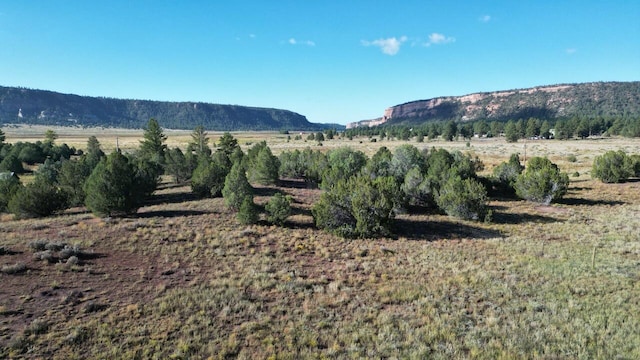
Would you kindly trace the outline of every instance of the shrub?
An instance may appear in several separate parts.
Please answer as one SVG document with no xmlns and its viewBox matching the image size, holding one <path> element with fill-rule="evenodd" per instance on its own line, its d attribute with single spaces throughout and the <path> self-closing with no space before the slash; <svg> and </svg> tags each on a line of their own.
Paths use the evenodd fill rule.
<svg viewBox="0 0 640 360">
<path fill-rule="evenodd" d="M 55 259 L 51 250 L 46 250 L 44 251 L 40 251 L 33 254 L 33 259 L 35 260 L 42 261 L 46 261 L 50 263 L 54 263 Z"/>
<path fill-rule="evenodd" d="M 524 169 L 520 162 L 519 155 L 517 154 L 511 154 L 510 158 L 508 162 L 503 162 L 493 169 L 493 176 L 498 192 L 502 195 L 513 195 L 515 192 L 514 186 L 517 179 Z"/>
<path fill-rule="evenodd" d="M 0 180 L 0 212 L 5 211 L 10 200 L 14 195 L 20 188 L 21 184 L 18 178 L 14 176 L 9 176 Z"/>
<path fill-rule="evenodd" d="M 59 255 L 61 259 L 65 260 L 73 256 L 78 256 L 78 257 L 83 255 L 82 250 L 77 246 L 64 246 L 64 248 L 60 250 Z"/>
<path fill-rule="evenodd" d="M 609 151 L 602 155 L 595 158 L 593 163 L 591 175 L 605 183 L 616 183 L 625 181 L 635 173 L 633 161 L 623 151 L 619 150 L 620 151 Z"/>
<path fill-rule="evenodd" d="M 35 251 L 44 251 L 46 248 L 47 244 L 48 244 L 46 240 L 40 239 L 36 240 L 34 240 L 29 243 L 29 247 Z"/>
<path fill-rule="evenodd" d="M 561 173 L 557 166 L 546 158 L 534 157 L 528 163 L 526 168 L 517 178 L 515 185 L 517 195 L 527 200 L 547 205 L 552 202 L 561 199 L 567 192 L 569 181 L 567 173 Z"/>
<path fill-rule="evenodd" d="M 162 172 L 162 166 L 157 162 L 141 157 L 128 157 L 128 160 L 134 170 L 134 183 L 137 192 L 139 192 L 141 196 L 141 200 L 152 195 L 156 189 L 160 182 L 160 175 Z"/>
<path fill-rule="evenodd" d="M 378 149 L 378 150 L 368 161 L 363 169 L 363 173 L 372 178 L 375 178 L 381 176 L 391 176 L 391 163 L 393 155 L 387 147 L 383 146 Z"/>
<path fill-rule="evenodd" d="M 268 221 L 277 225 L 282 226 L 291 213 L 291 199 L 289 196 L 285 196 L 280 193 L 276 193 L 268 202 L 265 207 L 267 214 L 267 219 Z"/>
<path fill-rule="evenodd" d="M 245 158 L 248 167 L 249 179 L 264 185 L 274 184 L 278 181 L 279 162 L 278 158 L 274 156 L 269 148 L 264 141 L 255 145 L 250 149 Z"/>
<path fill-rule="evenodd" d="M 254 224 L 258 222 L 259 218 L 259 212 L 256 205 L 254 204 L 252 195 L 247 195 L 243 199 L 236 216 L 239 223 L 245 225 Z"/>
<path fill-rule="evenodd" d="M 393 177 L 379 177 L 373 180 L 369 177 L 363 176 L 356 176 L 338 181 L 335 186 L 323 194 L 318 202 L 313 206 L 312 211 L 315 222 L 318 227 L 329 231 L 342 237 L 363 238 L 390 234 L 396 209 L 401 198 L 401 194 Z"/>
<path fill-rule="evenodd" d="M 182 183 L 191 177 L 192 173 L 190 165 L 185 156 L 180 149 L 176 147 L 172 149 L 167 150 L 165 154 L 165 172 L 173 177 L 176 184 Z M 208 156 L 207 154 L 202 156 Z"/>
<path fill-rule="evenodd" d="M 281 153 L 279 160 L 280 165 L 279 170 L 279 174 L 284 177 L 299 178 L 310 184 L 317 185 L 320 181 L 324 172 L 328 166 L 327 162 L 327 158 L 325 154 L 319 151 L 314 151 L 309 148 L 305 148 L 301 153 L 298 149 L 292 152 L 288 151 Z"/>
<path fill-rule="evenodd" d="M 411 205 L 424 206 L 434 205 L 433 181 L 424 174 L 419 167 L 415 167 L 408 171 L 401 186 L 401 188 L 406 197 L 406 201 Z"/>
<path fill-rule="evenodd" d="M 23 173 L 24 171 L 23 165 L 21 161 L 16 154 L 11 153 L 4 158 L 0 164 L 0 170 L 18 173 Z"/>
<path fill-rule="evenodd" d="M 446 182 L 441 186 L 436 197 L 436 202 L 439 208 L 449 215 L 455 217 L 467 220 L 484 220 L 487 213 L 487 195 L 486 190 L 482 184 L 473 178 L 462 179 L 459 175 L 451 174 Z"/>
<path fill-rule="evenodd" d="M 9 265 L 3 265 L 0 271 L 5 274 L 16 274 L 24 272 L 27 270 L 27 266 L 23 263 L 15 263 L 17 264 Z"/>
<path fill-rule="evenodd" d="M 327 155 L 328 168 L 321 172 L 322 180 L 321 188 L 325 189 L 329 189 L 335 185 L 339 180 L 351 177 L 357 174 L 364 167 L 368 160 L 366 156 L 363 152 L 352 149 L 348 147 L 343 147 L 330 151 Z"/>
<path fill-rule="evenodd" d="M 633 154 L 629 156 L 633 165 L 634 172 L 634 176 L 636 177 L 640 177 L 640 154 Z"/>
<path fill-rule="evenodd" d="M 208 158 L 205 158 L 200 160 L 198 165 L 192 174 L 191 183 L 192 192 L 200 197 L 215 197 L 221 195 L 227 173 L 226 169 L 222 166 Z"/>
<path fill-rule="evenodd" d="M 58 176 L 58 183 L 62 190 L 66 193 L 70 206 L 79 206 L 84 204 L 85 195 L 84 188 L 85 181 L 91 173 L 92 169 L 86 157 L 83 156 L 80 160 L 69 160 L 62 163 Z"/>
<path fill-rule="evenodd" d="M 25 143 L 21 148 L 19 153 L 17 155 L 18 159 L 23 162 L 32 165 L 38 163 L 42 163 L 45 161 L 46 157 L 41 147 L 37 144 L 29 143 Z"/>
<path fill-rule="evenodd" d="M 404 144 L 395 149 L 390 162 L 390 171 L 400 182 L 404 179 L 406 174 L 412 169 L 416 167 L 423 169 L 425 168 L 424 158 L 420 151 L 415 146 L 408 144 Z"/>
<path fill-rule="evenodd" d="M 119 151 L 115 151 L 107 157 L 100 161 L 87 180 L 84 187 L 86 195 L 85 202 L 86 206 L 96 215 L 101 216 L 123 215 L 133 213 L 140 207 L 148 189 L 140 190 L 141 184 L 136 167 L 130 163 L 129 159 L 123 155 Z"/>
<path fill-rule="evenodd" d="M 45 181 L 51 184 L 57 183 L 61 164 L 60 162 L 55 162 L 50 159 L 46 159 L 44 163 L 40 165 L 35 173 L 35 178 L 40 178 Z"/>
<path fill-rule="evenodd" d="M 28 218 L 43 217 L 51 215 L 56 212 L 63 210 L 67 207 L 67 195 L 57 187 L 41 179 L 36 179 L 34 182 L 19 188 L 11 199 L 8 204 L 8 210 L 18 218 Z"/>
<path fill-rule="evenodd" d="M 249 183 L 246 176 L 246 172 L 243 165 L 239 163 L 235 163 L 226 177 L 222 194 L 228 207 L 234 210 L 238 210 L 245 198 L 245 197 L 253 195 L 253 189 Z"/>
</svg>

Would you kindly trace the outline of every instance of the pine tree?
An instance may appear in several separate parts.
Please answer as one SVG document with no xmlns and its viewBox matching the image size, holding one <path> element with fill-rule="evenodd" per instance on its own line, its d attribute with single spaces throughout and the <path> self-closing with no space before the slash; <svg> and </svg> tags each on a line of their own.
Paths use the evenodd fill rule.
<svg viewBox="0 0 640 360">
<path fill-rule="evenodd" d="M 155 119 L 151 118 L 144 130 L 144 140 L 141 141 L 140 148 L 140 153 L 142 157 L 148 159 L 153 162 L 160 164 L 164 164 L 164 154 L 166 150 L 166 146 L 164 143 L 167 137 L 164 135 L 163 130 Z"/>
<path fill-rule="evenodd" d="M 20 180 L 15 176 L 9 176 L 0 179 L 0 212 L 5 211 L 10 200 L 21 186 Z"/>
<path fill-rule="evenodd" d="M 84 188 L 84 183 L 93 170 L 89 165 L 86 157 L 83 157 L 78 160 L 72 160 L 64 161 L 61 166 L 58 175 L 58 183 L 61 189 L 66 193 L 70 206 L 79 206 L 84 204 L 85 195 Z"/>
<path fill-rule="evenodd" d="M 504 129 L 505 135 L 507 142 L 517 142 L 520 137 L 519 131 L 515 122 L 511 121 L 508 121 Z"/>
<path fill-rule="evenodd" d="M 104 152 L 102 151 L 101 146 L 98 140 L 95 136 L 90 136 L 87 142 L 87 150 L 84 156 L 86 160 L 86 163 L 92 171 L 102 158 L 106 156 Z"/>
<path fill-rule="evenodd" d="M 222 191 L 222 194 L 228 207 L 234 210 L 238 210 L 243 201 L 246 196 L 252 196 L 253 190 L 247 179 L 245 169 L 243 165 L 239 163 L 235 163 L 226 177 L 224 187 Z"/>
<path fill-rule="evenodd" d="M 263 185 L 275 184 L 278 179 L 279 159 L 274 156 L 269 148 L 265 147 L 259 151 L 250 168 L 250 176 L 251 180 Z"/>
<path fill-rule="evenodd" d="M 209 141 L 208 134 L 203 126 L 199 124 L 194 130 L 191 135 L 192 139 L 191 145 L 192 145 L 198 156 L 204 155 L 205 156 L 210 156 L 212 151 L 208 145 Z"/>
<path fill-rule="evenodd" d="M 237 141 L 229 132 L 225 132 L 219 140 L 219 144 L 218 149 L 227 155 L 227 156 L 231 156 L 236 149 L 236 148 L 240 148 Z"/>
<path fill-rule="evenodd" d="M 171 149 L 166 152 L 165 167 L 165 172 L 173 177 L 175 183 L 179 184 L 183 182 L 191 177 L 191 172 L 188 164 L 184 155 L 180 149 L 178 147 Z"/>
</svg>

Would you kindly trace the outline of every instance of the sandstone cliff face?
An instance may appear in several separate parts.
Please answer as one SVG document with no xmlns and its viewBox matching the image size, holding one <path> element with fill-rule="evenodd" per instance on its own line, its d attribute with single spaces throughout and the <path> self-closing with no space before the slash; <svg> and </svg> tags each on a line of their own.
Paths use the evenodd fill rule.
<svg viewBox="0 0 640 360">
<path fill-rule="evenodd" d="M 347 128 L 362 126 L 374 126 L 386 123 L 437 121 L 470 121 L 479 119 L 504 120 L 534 117 L 544 119 L 582 115 L 589 112 L 604 116 L 619 116 L 623 114 L 638 113 L 637 105 L 640 100 L 640 82 L 599 82 L 597 83 L 571 84 L 543 86 L 524 89 L 471 94 L 457 97 L 453 96 L 414 101 L 390 107 L 385 110 L 381 118 L 348 124 Z"/>
</svg>

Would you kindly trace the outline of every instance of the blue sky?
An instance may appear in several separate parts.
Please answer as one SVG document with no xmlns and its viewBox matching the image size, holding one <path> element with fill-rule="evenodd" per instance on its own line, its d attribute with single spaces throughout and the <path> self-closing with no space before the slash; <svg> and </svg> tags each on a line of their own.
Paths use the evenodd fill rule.
<svg viewBox="0 0 640 360">
<path fill-rule="evenodd" d="M 0 85 L 25 87 L 94 96 L 175 101 L 193 101 L 281 108 L 299 112 L 313 122 L 344 123 L 381 116 L 385 108 L 404 102 L 435 97 L 563 83 L 598 81 L 640 81 L 640 1 L 631 0 L 593 1 L 362 1 L 356 0 L 240 1 L 85 1 L 18 1 L 0 0 Z"/>
</svg>

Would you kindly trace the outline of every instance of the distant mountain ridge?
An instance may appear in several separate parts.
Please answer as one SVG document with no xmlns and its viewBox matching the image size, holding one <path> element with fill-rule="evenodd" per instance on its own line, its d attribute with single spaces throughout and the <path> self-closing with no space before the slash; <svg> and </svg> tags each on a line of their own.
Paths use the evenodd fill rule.
<svg viewBox="0 0 640 360">
<path fill-rule="evenodd" d="M 150 118 L 155 118 L 164 128 L 179 129 L 192 129 L 201 124 L 208 130 L 228 131 L 239 130 L 318 130 L 332 126 L 330 125 L 310 123 L 305 116 L 288 110 L 195 102 L 171 102 L 144 100 L 133 100 L 83 96 L 40 90 L 0 86 L 0 123 L 9 123 L 73 126 L 90 126 L 132 128 L 143 128 Z"/>
<path fill-rule="evenodd" d="M 347 124 L 347 128 L 367 126 L 406 124 L 418 124 L 431 121 L 468 121 L 484 119 L 505 121 L 510 120 L 527 119 L 532 117 L 544 120 L 549 119 L 569 118 L 575 116 L 630 117 L 640 117 L 640 81 L 634 82 L 600 82 L 552 85 L 522 89 L 477 93 L 461 96 L 447 96 L 424 100 L 413 101 L 387 108 L 381 118 Z"/>
</svg>

